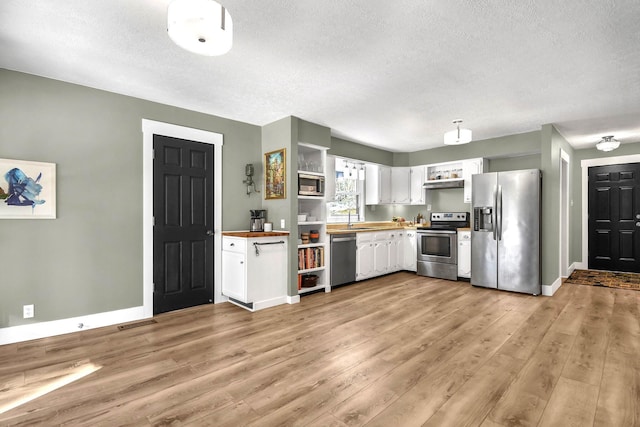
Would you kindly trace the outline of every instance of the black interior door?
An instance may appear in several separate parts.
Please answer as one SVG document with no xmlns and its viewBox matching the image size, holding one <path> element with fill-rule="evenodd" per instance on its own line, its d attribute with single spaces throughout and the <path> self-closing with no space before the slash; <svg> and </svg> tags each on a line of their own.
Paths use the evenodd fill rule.
<svg viewBox="0 0 640 427">
<path fill-rule="evenodd" d="M 588 267 L 591 269 L 640 273 L 640 163 L 589 167 L 588 224 L 588 246 L 589 254 Z"/>
<path fill-rule="evenodd" d="M 213 235 L 214 153 L 212 145 L 157 135 L 154 135 L 153 145 L 154 151 L 154 214 L 154 314 L 213 302 Z"/>
</svg>

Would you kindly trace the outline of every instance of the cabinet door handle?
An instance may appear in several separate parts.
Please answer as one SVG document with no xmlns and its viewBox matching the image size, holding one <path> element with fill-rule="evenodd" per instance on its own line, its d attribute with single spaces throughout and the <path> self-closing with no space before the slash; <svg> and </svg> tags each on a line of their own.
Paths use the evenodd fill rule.
<svg viewBox="0 0 640 427">
<path fill-rule="evenodd" d="M 235 246 L 235 243 L 230 243 L 230 246 Z"/>
</svg>

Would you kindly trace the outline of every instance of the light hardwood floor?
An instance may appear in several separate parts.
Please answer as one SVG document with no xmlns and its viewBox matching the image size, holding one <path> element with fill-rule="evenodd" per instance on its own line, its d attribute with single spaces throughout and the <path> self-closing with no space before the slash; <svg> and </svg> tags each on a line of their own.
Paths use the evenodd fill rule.
<svg viewBox="0 0 640 427">
<path fill-rule="evenodd" d="M 566 284 L 552 297 L 537 297 L 471 287 L 468 283 L 430 279 L 403 272 L 301 298 L 301 304 L 286 305 L 251 313 L 227 303 L 194 308 L 156 316 L 157 324 L 119 331 L 115 326 L 0 347 L 0 425 L 68 425 L 113 426 L 184 425 L 201 426 L 415 426 L 640 426 L 640 292 Z"/>
</svg>

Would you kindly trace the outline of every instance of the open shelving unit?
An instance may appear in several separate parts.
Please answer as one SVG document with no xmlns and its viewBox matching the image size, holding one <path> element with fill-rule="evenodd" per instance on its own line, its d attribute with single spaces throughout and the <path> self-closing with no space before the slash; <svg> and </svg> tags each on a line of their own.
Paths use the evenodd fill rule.
<svg viewBox="0 0 640 427">
<path fill-rule="evenodd" d="M 326 213 L 325 196 L 308 196 L 298 195 L 298 213 L 313 217 L 313 221 L 301 221 L 297 222 L 298 234 L 295 239 L 301 239 L 301 233 L 308 233 L 314 230 L 318 230 L 319 238 L 317 242 L 296 245 L 300 255 L 300 251 L 306 254 L 310 252 L 317 255 L 321 253 L 320 261 L 313 264 L 321 264 L 310 268 L 301 268 L 299 263 L 298 275 L 299 279 L 298 294 L 301 295 L 320 290 L 330 293 L 330 287 L 328 271 L 329 265 L 329 256 L 326 231 Z M 306 144 L 298 143 L 298 173 L 314 175 L 325 177 L 326 163 L 326 148 Z M 300 276 L 308 274 L 318 275 L 317 285 L 313 287 L 300 287 Z"/>
</svg>

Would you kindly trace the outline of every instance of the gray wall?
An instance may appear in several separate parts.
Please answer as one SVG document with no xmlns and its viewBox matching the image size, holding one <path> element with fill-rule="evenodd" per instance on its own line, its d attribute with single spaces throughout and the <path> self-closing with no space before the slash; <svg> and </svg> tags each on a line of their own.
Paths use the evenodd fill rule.
<svg viewBox="0 0 640 427">
<path fill-rule="evenodd" d="M 534 155 L 526 155 L 511 157 L 488 159 L 489 163 L 488 172 L 495 172 L 530 169 L 541 169 L 541 157 L 538 153 Z"/>
<path fill-rule="evenodd" d="M 361 160 L 367 162 L 393 166 L 393 153 L 383 150 L 367 146 L 335 137 L 331 137 L 331 142 L 330 149 L 326 154 L 347 158 Z"/>
<path fill-rule="evenodd" d="M 405 159 L 408 164 L 394 164 L 394 166 L 411 166 L 436 163 L 473 158 L 503 158 L 526 155 L 539 154 L 541 149 L 540 144 L 540 131 L 533 131 L 526 133 L 513 135 L 476 141 L 467 144 L 455 146 L 443 146 L 438 148 L 413 152 Z M 398 156 L 399 160 L 403 156 Z"/>
<path fill-rule="evenodd" d="M 543 174 L 542 197 L 542 236 L 541 240 L 542 254 L 542 284 L 551 286 L 560 276 L 559 267 L 560 207 L 560 149 L 564 150 L 568 154 L 570 159 L 574 159 L 574 150 L 556 129 L 552 125 L 548 124 L 542 126 L 541 139 L 541 167 Z M 570 262 L 576 261 L 575 254 L 569 253 Z M 569 241 L 574 238 L 569 229 Z M 570 182 L 571 187 L 576 183 Z"/>
<path fill-rule="evenodd" d="M 57 163 L 57 220 L 0 220 L 0 257 L 2 268 L 0 283 L 0 327 L 60 319 L 138 306 L 142 305 L 142 139 L 141 122 L 143 118 L 221 133 L 224 137 L 223 156 L 223 230 L 248 229 L 248 209 L 261 208 L 261 195 L 246 196 L 246 187 L 242 184 L 245 162 L 261 163 L 261 129 L 256 126 L 120 95 L 0 69 L 0 118 L 0 158 L 6 158 Z M 23 304 L 35 304 L 35 319 L 22 319 Z"/>
</svg>

